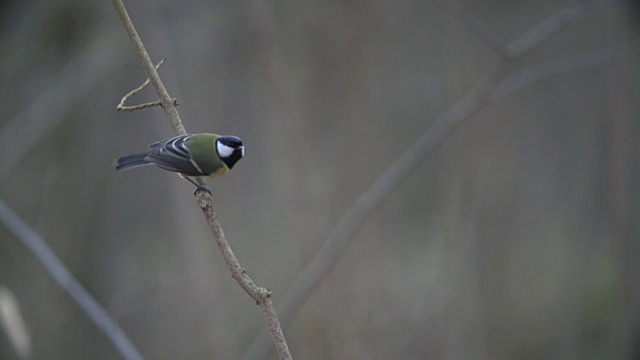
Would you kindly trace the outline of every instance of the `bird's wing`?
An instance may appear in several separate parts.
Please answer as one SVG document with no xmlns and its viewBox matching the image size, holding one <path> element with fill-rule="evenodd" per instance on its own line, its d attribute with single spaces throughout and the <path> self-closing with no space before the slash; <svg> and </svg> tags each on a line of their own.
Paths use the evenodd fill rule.
<svg viewBox="0 0 640 360">
<path fill-rule="evenodd" d="M 202 176 L 202 171 L 198 165 L 193 159 L 187 146 L 187 142 L 191 135 L 184 135 L 156 142 L 150 145 L 147 151 L 147 160 L 166 170 L 178 172 L 188 176 Z"/>
</svg>

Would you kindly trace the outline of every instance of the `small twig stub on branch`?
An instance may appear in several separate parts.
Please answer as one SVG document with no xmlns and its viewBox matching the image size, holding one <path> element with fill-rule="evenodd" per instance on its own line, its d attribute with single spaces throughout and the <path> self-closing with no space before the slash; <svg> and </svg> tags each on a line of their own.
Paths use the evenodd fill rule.
<svg viewBox="0 0 640 360">
<path fill-rule="evenodd" d="M 150 84 L 150 80 L 148 77 L 140 86 L 132 90 L 123 97 L 120 102 L 117 106 L 117 111 L 133 111 L 156 106 L 163 106 L 159 100 L 151 102 L 144 103 L 136 105 L 130 106 L 124 104 L 132 97 L 145 88 Z M 166 62 L 166 58 L 160 61 L 155 67 L 156 71 Z M 176 99 L 174 97 L 173 102 L 175 106 L 179 105 L 181 103 Z"/>
</svg>

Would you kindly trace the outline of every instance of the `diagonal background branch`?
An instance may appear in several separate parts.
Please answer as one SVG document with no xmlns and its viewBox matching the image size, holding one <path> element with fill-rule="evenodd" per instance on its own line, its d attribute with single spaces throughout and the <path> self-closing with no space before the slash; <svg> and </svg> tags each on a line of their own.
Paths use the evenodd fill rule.
<svg viewBox="0 0 640 360">
<path fill-rule="evenodd" d="M 638 55 L 632 49 L 631 45 L 627 44 L 588 53 L 576 54 L 561 57 L 542 64 L 529 67 L 511 74 L 507 77 L 495 88 L 490 97 L 490 101 L 497 101 L 535 83 L 563 74 L 580 70 L 609 64 L 631 58 Z"/>
<path fill-rule="evenodd" d="M 567 6 L 543 21 L 521 37 L 508 44 L 500 45 L 498 36 L 457 3 L 449 3 L 444 0 L 435 0 L 490 47 L 502 56 L 483 77 L 477 86 L 440 116 L 435 123 L 388 168 L 349 208 L 333 230 L 321 248 L 294 281 L 285 294 L 279 308 L 280 318 L 284 327 L 290 322 L 318 283 L 326 273 L 338 260 L 346 247 L 371 213 L 412 171 L 420 162 L 440 145 L 456 127 L 460 123 L 488 104 L 553 74 L 553 72 L 537 71 L 535 76 L 524 76 L 527 69 L 507 77 L 507 61 L 517 59 L 532 50 L 569 25 L 583 19 L 587 16 L 603 9 L 615 1 L 600 1 L 585 5 L 580 3 Z M 246 360 L 267 358 L 270 349 L 268 333 L 262 331 L 254 340 L 244 356 Z M 596 66 L 603 64 L 608 58 L 597 58 L 584 64 Z M 562 67 L 558 70 L 570 71 L 579 67 L 567 68 L 564 62 L 550 68 Z"/>
<path fill-rule="evenodd" d="M 0 220 L 6 227 L 37 258 L 60 286 L 65 290 L 112 343 L 124 359 L 131 360 L 142 360 L 142 356 L 118 324 L 111 318 L 107 312 L 70 272 L 47 244 L 43 238 L 32 229 L 0 199 Z"/>
</svg>

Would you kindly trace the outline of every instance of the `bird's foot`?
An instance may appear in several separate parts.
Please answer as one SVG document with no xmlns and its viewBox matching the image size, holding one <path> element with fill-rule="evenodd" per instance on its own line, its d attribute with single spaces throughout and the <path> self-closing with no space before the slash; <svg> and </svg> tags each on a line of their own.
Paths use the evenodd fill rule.
<svg viewBox="0 0 640 360">
<path fill-rule="evenodd" d="M 193 193 L 195 197 L 199 191 L 204 191 L 208 193 L 209 193 L 210 196 L 212 196 L 212 193 L 209 187 L 205 185 L 202 185 L 187 176 L 179 175 L 182 177 L 193 184 L 196 188 Z"/>
</svg>

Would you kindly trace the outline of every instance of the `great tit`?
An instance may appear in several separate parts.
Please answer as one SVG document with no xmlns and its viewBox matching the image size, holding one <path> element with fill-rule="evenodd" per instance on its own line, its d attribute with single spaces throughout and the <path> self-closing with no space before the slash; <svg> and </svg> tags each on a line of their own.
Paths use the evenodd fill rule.
<svg viewBox="0 0 640 360">
<path fill-rule="evenodd" d="M 197 134 L 189 134 L 155 142 L 149 145 L 146 153 L 133 154 L 122 157 L 115 161 L 115 169 L 119 171 L 147 165 L 154 164 L 165 170 L 176 172 L 182 177 L 194 184 L 197 188 L 194 194 L 198 190 L 211 191 L 206 187 L 200 185 L 190 178 L 199 176 L 214 177 L 220 176 L 230 171 L 233 167 L 244 155 L 244 147 L 241 139 L 235 136 L 224 136 L 208 133 L 201 133 Z"/>
</svg>

